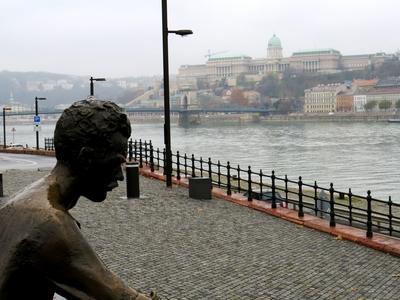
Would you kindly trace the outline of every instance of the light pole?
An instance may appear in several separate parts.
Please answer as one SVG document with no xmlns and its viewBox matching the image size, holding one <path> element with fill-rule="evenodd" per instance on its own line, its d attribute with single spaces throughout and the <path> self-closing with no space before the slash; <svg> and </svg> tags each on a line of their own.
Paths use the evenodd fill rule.
<svg viewBox="0 0 400 300">
<path fill-rule="evenodd" d="M 40 118 L 38 114 L 38 100 L 46 100 L 46 98 L 42 97 L 35 97 L 35 115 L 34 119 L 36 135 L 36 150 L 39 150 L 39 130 Z"/>
<path fill-rule="evenodd" d="M 172 187 L 172 159 L 171 144 L 170 121 L 170 110 L 169 87 L 169 79 L 168 46 L 168 33 L 173 33 L 182 36 L 193 34 L 192 30 L 178 30 L 170 31 L 168 30 L 167 11 L 167 0 L 162 0 L 162 23 L 163 45 L 163 68 L 164 90 L 164 118 L 165 122 L 164 127 L 164 140 L 166 155 L 165 159 L 166 183 L 167 187 Z"/>
<path fill-rule="evenodd" d="M 94 96 L 94 86 L 93 81 L 106 81 L 106 79 L 104 78 L 96 78 L 90 77 L 90 96 Z"/>
<path fill-rule="evenodd" d="M 3 140 L 3 148 L 5 149 L 7 147 L 6 144 L 6 131 L 5 116 L 5 112 L 7 111 L 11 111 L 11 108 L 9 107 L 3 107 L 3 135 L 4 133 Z"/>
</svg>

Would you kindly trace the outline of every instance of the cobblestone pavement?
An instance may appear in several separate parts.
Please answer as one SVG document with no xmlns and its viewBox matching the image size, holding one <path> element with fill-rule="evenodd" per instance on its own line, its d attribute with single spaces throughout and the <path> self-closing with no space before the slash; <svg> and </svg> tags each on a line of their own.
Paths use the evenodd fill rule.
<svg viewBox="0 0 400 300">
<path fill-rule="evenodd" d="M 280 219 L 221 200 L 196 200 L 188 198 L 188 189 L 175 186 L 168 190 L 162 182 L 141 177 L 141 199 L 129 200 L 123 198 L 125 191 L 124 184 L 112 192 L 104 203 L 96 204 L 83 198 L 71 212 L 81 223 L 83 232 L 108 267 L 120 275 L 129 285 L 147 292 L 151 289 L 157 290 L 163 299 L 364 299 L 400 299 L 400 259 L 332 236 L 296 225 Z M 5 193 L 10 194 L 35 179 L 43 176 L 44 172 L 30 171 L 7 171 L 4 175 Z"/>
</svg>

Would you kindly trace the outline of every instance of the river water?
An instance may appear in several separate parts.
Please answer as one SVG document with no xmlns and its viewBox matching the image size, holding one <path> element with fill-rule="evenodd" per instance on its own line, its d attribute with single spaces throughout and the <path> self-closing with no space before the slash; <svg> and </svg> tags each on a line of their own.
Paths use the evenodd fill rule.
<svg viewBox="0 0 400 300">
<path fill-rule="evenodd" d="M 387 201 L 389 194 L 395 202 L 400 202 L 400 124 L 380 122 L 348 122 L 344 123 L 330 122 L 284 122 L 274 123 L 215 125 L 202 125 L 185 129 L 172 124 L 172 147 L 174 151 L 178 150 L 189 155 L 193 153 L 197 157 L 201 156 L 205 159 L 211 157 L 213 161 L 220 160 L 224 165 L 229 160 L 234 167 L 238 164 L 244 169 L 250 164 L 255 172 L 261 168 L 265 174 L 275 170 L 277 177 L 287 174 L 290 179 L 297 180 L 299 175 L 303 177 L 303 182 L 313 184 L 315 179 L 320 186 L 328 186 L 331 181 L 336 189 L 346 191 L 351 187 L 354 194 L 366 195 L 366 190 L 371 190 L 373 197 Z M 158 122 L 153 124 L 133 124 L 133 139 L 152 140 L 155 147 L 163 148 L 163 124 Z M 14 142 L 34 146 L 35 138 L 32 125 L 13 124 L 8 127 L 7 134 L 8 141 L 12 141 L 11 127 L 15 127 Z M 43 144 L 43 137 L 53 137 L 54 124 L 43 125 L 40 133 L 41 147 Z"/>
</svg>

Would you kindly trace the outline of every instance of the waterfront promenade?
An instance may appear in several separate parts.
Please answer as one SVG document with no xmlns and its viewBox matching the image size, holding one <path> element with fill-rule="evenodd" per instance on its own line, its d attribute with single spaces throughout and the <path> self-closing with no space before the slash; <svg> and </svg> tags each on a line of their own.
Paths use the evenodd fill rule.
<svg viewBox="0 0 400 300">
<path fill-rule="evenodd" d="M 400 259 L 387 254 L 310 229 L 222 200 L 214 199 L 206 201 L 190 199 L 186 188 L 175 186 L 168 190 L 164 183 L 156 180 L 140 177 L 142 199 L 125 200 L 125 183 L 111 193 L 104 203 L 92 203 L 83 198 L 70 213 L 81 223 L 83 232 L 104 262 L 130 285 L 146 291 L 156 289 L 163 299 L 364 299 L 400 299 Z M 4 172 L 5 194 L 9 195 L 44 175 L 49 171 L 11 170 Z"/>
</svg>

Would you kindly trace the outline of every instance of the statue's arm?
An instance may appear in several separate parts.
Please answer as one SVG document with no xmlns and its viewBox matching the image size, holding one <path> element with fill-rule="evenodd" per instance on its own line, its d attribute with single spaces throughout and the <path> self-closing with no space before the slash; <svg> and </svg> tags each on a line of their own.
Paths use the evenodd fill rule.
<svg viewBox="0 0 400 300">
<path fill-rule="evenodd" d="M 75 223 L 68 222 L 56 225 L 52 224 L 48 224 L 46 232 L 51 233 L 49 237 L 40 249 L 39 257 L 35 267 L 40 271 L 45 273 L 49 281 L 53 283 L 56 287 L 56 291 L 61 295 L 75 299 L 128 299 L 145 300 L 150 298 L 125 285 L 122 280 L 107 268 L 93 250 L 84 238 Z"/>
</svg>

